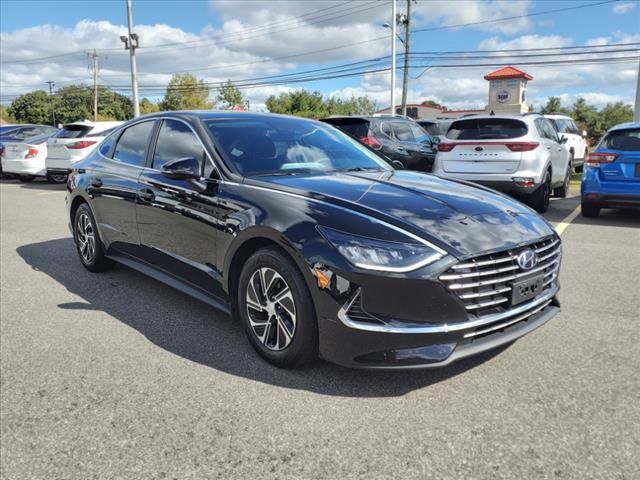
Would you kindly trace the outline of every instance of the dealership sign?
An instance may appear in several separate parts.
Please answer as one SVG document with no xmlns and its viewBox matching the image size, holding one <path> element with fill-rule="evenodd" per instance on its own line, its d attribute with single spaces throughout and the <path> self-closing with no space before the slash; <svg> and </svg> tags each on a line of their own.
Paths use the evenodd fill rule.
<svg viewBox="0 0 640 480">
<path fill-rule="evenodd" d="M 498 102 L 503 103 L 507 102 L 509 98 L 509 92 L 506 90 L 502 90 L 497 92 L 497 98 Z"/>
</svg>

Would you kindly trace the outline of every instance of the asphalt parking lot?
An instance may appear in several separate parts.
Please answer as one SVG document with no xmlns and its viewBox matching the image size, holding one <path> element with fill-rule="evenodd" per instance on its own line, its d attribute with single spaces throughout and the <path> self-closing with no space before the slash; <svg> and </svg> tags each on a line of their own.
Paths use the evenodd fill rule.
<svg viewBox="0 0 640 480">
<path fill-rule="evenodd" d="M 270 366 L 254 355 L 238 323 L 197 301 L 122 266 L 106 274 L 92 274 L 81 268 L 67 228 L 63 186 L 0 181 L 1 225 L 0 365 L 1 447 L 0 477 L 4 479 L 167 478 L 302 478 L 398 478 L 411 479 L 476 478 L 631 479 L 640 477 L 640 318 L 638 276 L 640 269 L 640 215 L 606 210 L 597 220 L 578 217 L 563 226 L 562 313 L 548 324 L 505 349 L 442 369 L 391 373 L 349 370 L 320 361 L 304 370 L 286 371 Z M 547 217 L 557 225 L 577 207 L 580 198 L 554 199 Z"/>
</svg>

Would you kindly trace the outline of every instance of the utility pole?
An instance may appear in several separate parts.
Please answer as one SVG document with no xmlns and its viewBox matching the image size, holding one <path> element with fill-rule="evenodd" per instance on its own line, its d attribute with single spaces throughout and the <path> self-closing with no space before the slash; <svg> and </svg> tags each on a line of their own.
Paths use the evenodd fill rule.
<svg viewBox="0 0 640 480">
<path fill-rule="evenodd" d="M 636 90 L 635 102 L 634 111 L 634 121 L 636 122 L 640 122 L 640 61 L 639 63 Z"/>
<path fill-rule="evenodd" d="M 404 60 L 403 77 L 402 100 L 402 115 L 407 116 L 407 100 L 409 60 L 410 48 L 410 29 L 411 7 L 412 0 L 407 0 L 407 5 L 406 16 L 402 20 L 405 29 L 404 50 L 405 48 Z"/>
<path fill-rule="evenodd" d="M 132 87 L 132 98 L 134 113 L 134 118 L 140 116 L 139 102 L 138 97 L 138 89 L 135 50 L 139 47 L 139 38 L 137 34 L 132 31 L 133 27 L 132 8 L 131 0 L 126 0 L 128 25 L 128 36 L 121 36 L 120 39 L 124 42 L 126 50 L 129 50 L 130 56 L 131 77 Z"/>
<path fill-rule="evenodd" d="M 391 0 L 392 4 L 392 11 L 391 34 L 392 45 L 391 60 L 391 95 L 390 112 L 392 116 L 395 116 L 395 95 L 396 73 L 396 27 L 397 23 L 396 16 L 396 0 Z"/>
<path fill-rule="evenodd" d="M 55 81 L 48 81 L 44 82 L 47 83 L 49 87 L 49 99 L 50 107 L 52 114 L 52 126 L 55 127 L 56 125 L 55 110 L 53 104 L 52 97 L 53 99 L 53 89 L 55 86 Z"/>
<path fill-rule="evenodd" d="M 94 116 L 94 121 L 98 121 L 98 86 L 99 62 L 99 56 L 94 48 L 93 53 L 86 53 L 90 60 L 89 69 L 92 74 L 93 79 L 94 99 L 94 104 L 93 108 Z"/>
</svg>

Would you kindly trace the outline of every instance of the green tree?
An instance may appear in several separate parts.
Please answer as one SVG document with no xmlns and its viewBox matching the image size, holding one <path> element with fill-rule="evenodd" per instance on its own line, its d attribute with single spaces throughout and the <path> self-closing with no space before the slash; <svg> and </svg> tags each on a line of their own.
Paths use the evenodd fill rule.
<svg viewBox="0 0 640 480">
<path fill-rule="evenodd" d="M 94 92 L 93 87 L 81 84 L 79 85 L 70 85 L 61 89 L 54 95 L 53 108 L 55 109 L 56 121 L 60 123 L 66 123 L 83 120 L 93 120 L 93 106 Z M 103 86 L 98 86 L 98 120 L 127 120 L 133 116 L 133 107 L 130 99 L 113 91 L 107 87 Z"/>
<path fill-rule="evenodd" d="M 145 114 L 154 113 L 160 111 L 160 109 L 159 104 L 153 103 L 147 98 L 146 97 L 141 100 L 140 105 L 140 112 L 143 116 Z"/>
<path fill-rule="evenodd" d="M 240 91 L 230 79 L 220 88 L 217 98 L 218 102 L 220 102 L 227 108 L 233 107 L 238 105 L 242 105 L 244 102 L 242 94 Z"/>
<path fill-rule="evenodd" d="M 17 121 L 13 116 L 8 113 L 8 107 L 4 106 L 5 105 L 0 105 L 0 124 L 11 123 L 17 123 Z"/>
<path fill-rule="evenodd" d="M 561 101 L 559 97 L 551 96 L 541 110 L 541 113 L 546 114 L 560 113 L 565 114 L 570 114 L 569 109 L 562 107 Z"/>
<path fill-rule="evenodd" d="M 438 108 L 445 111 L 448 109 L 443 105 L 437 102 L 433 100 L 426 100 L 422 102 L 421 103 L 422 106 L 426 106 Z"/>
<path fill-rule="evenodd" d="M 52 122 L 51 109 L 51 100 L 46 92 L 42 90 L 38 90 L 23 94 L 16 98 L 7 109 L 7 113 L 21 123 L 48 124 Z"/>
<path fill-rule="evenodd" d="M 313 118 L 320 118 L 332 115 L 357 115 L 370 114 L 374 112 L 376 107 L 375 103 L 365 96 L 359 97 L 352 96 L 349 100 L 343 100 L 336 97 L 332 97 L 325 100 L 319 91 L 310 92 L 306 90 L 300 90 L 296 91 L 283 93 L 277 96 L 271 95 L 266 101 L 266 105 L 270 112 L 275 113 L 287 114 Z"/>
<path fill-rule="evenodd" d="M 203 80 L 199 80 L 192 74 L 187 73 L 183 74 L 174 74 L 171 79 L 167 87 L 164 99 L 160 104 L 160 110 L 179 110 L 202 109 L 210 109 L 214 105 L 209 100 L 209 88 Z"/>
</svg>

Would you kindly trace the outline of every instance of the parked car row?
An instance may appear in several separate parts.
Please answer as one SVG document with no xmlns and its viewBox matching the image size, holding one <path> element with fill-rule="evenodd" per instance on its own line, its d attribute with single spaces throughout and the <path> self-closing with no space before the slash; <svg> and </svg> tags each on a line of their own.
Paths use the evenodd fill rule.
<svg viewBox="0 0 640 480">
<path fill-rule="evenodd" d="M 31 181 L 37 177 L 44 177 L 51 183 L 64 183 L 74 164 L 92 152 L 98 144 L 111 130 L 123 122 L 93 122 L 85 121 L 66 124 L 60 129 L 54 127 L 42 125 L 10 125 L 2 127 L 0 139 L 2 146 L 1 156 L 2 174 L 14 176 L 25 182 Z"/>
</svg>

